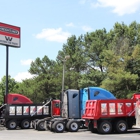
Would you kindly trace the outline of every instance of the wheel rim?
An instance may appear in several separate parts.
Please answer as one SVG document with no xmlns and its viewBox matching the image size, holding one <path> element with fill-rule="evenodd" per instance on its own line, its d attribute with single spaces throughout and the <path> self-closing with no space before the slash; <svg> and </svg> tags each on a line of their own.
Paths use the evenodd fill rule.
<svg viewBox="0 0 140 140">
<path fill-rule="evenodd" d="M 58 131 L 62 131 L 64 129 L 64 125 L 62 123 L 58 123 L 56 127 Z"/>
<path fill-rule="evenodd" d="M 126 130 L 126 125 L 124 123 L 120 123 L 118 127 L 119 127 L 119 130 L 124 131 Z"/>
<path fill-rule="evenodd" d="M 78 128 L 78 124 L 74 122 L 74 123 L 71 124 L 71 129 L 73 130 L 77 130 Z"/>
<path fill-rule="evenodd" d="M 39 124 L 40 128 L 44 128 L 44 122 L 40 122 Z"/>
<path fill-rule="evenodd" d="M 109 132 L 110 130 L 110 125 L 106 123 L 104 124 L 103 124 L 102 128 L 104 132 Z"/>
<path fill-rule="evenodd" d="M 10 124 L 10 128 L 15 128 L 16 127 L 16 123 L 15 122 L 11 122 Z"/>
<path fill-rule="evenodd" d="M 23 124 L 24 128 L 26 128 L 30 126 L 30 125 L 29 121 L 25 121 Z"/>
</svg>

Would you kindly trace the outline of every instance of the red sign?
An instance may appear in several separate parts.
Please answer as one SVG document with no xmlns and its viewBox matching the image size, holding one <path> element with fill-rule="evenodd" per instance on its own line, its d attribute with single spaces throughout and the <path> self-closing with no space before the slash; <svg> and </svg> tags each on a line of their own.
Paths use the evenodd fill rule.
<svg viewBox="0 0 140 140">
<path fill-rule="evenodd" d="M 19 48 L 20 46 L 20 27 L 10 25 L 3 23 L 0 22 L 0 44 L 10 46 Z"/>
</svg>

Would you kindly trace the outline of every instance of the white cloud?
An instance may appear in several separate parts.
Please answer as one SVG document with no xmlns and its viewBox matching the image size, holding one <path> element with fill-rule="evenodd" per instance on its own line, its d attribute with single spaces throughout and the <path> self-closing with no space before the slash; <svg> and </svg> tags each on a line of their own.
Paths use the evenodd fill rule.
<svg viewBox="0 0 140 140">
<path fill-rule="evenodd" d="M 17 82 L 22 82 L 22 80 L 33 78 L 35 75 L 31 75 L 29 72 L 21 72 L 17 74 L 14 78 Z"/>
<path fill-rule="evenodd" d="M 93 30 L 91 27 L 87 26 L 82 26 L 82 30 L 84 30 L 86 32 Z"/>
<path fill-rule="evenodd" d="M 72 22 L 67 24 L 65 25 L 69 27 L 74 27 L 74 25 Z"/>
<path fill-rule="evenodd" d="M 47 29 L 43 29 L 41 33 L 37 34 L 36 37 L 38 39 L 45 39 L 49 41 L 54 41 L 62 43 L 64 43 L 71 34 L 68 32 L 66 32 L 62 31 L 62 28 L 55 29 L 51 28 L 49 29 L 48 27 Z"/>
<path fill-rule="evenodd" d="M 33 60 L 31 59 L 27 59 L 29 60 L 23 60 L 19 61 L 21 62 L 21 65 L 30 65 Z"/>
<path fill-rule="evenodd" d="M 121 16 L 127 14 L 135 13 L 140 7 L 140 0 L 97 0 L 97 2 L 95 3 L 90 4 L 94 7 L 112 7 L 113 9 L 113 13 L 115 13 Z"/>
</svg>

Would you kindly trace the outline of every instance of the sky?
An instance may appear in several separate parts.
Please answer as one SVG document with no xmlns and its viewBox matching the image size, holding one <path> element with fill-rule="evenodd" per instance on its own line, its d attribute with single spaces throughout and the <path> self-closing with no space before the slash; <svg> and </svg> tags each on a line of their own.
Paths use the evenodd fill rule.
<svg viewBox="0 0 140 140">
<path fill-rule="evenodd" d="M 128 25 L 135 21 L 140 24 L 140 0 L 0 0 L 0 22 L 20 27 L 21 31 L 21 44 L 20 48 L 9 47 L 9 66 L 8 74 L 18 82 L 22 82 L 22 80 L 26 79 L 33 77 L 28 71 L 30 67 L 31 62 L 35 60 L 38 56 L 41 60 L 46 54 L 51 60 L 56 60 L 57 55 L 59 50 L 62 50 L 63 45 L 67 42 L 68 37 L 74 35 L 78 36 L 86 34 L 88 32 L 93 32 L 96 30 L 105 28 L 107 31 L 111 30 L 116 22 L 121 23 L 123 22 Z M 0 82 L 2 77 L 6 75 L 6 48 L 4 45 L 0 45 Z"/>
</svg>

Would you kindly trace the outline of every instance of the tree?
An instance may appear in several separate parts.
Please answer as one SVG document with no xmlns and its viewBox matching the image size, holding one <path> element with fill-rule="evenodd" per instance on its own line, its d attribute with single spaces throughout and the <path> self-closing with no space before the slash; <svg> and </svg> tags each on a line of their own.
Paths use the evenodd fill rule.
<svg viewBox="0 0 140 140">
<path fill-rule="evenodd" d="M 3 76 L 3 77 L 0 82 L 0 103 L 1 105 L 4 101 L 4 97 L 6 88 L 6 76 Z M 17 90 L 15 89 L 18 89 L 18 83 L 14 80 L 16 79 L 11 78 L 10 74 L 8 77 L 8 89 L 9 93 L 13 93 Z"/>
<path fill-rule="evenodd" d="M 38 102 L 39 100 L 40 102 L 47 98 L 49 98 L 51 96 L 55 97 L 59 97 L 60 91 L 61 91 L 61 87 L 60 70 L 58 65 L 55 61 L 51 60 L 46 56 L 45 55 L 42 59 L 38 58 L 33 62 L 32 61 L 31 66 L 29 70 L 30 73 L 36 75 L 33 79 L 29 81 L 30 80 L 24 81 L 24 86 L 28 85 L 30 88 L 32 95 L 33 93 L 35 94 L 36 92 L 36 96 L 32 96 L 33 101 L 37 102 L 36 98 L 38 98 Z M 27 87 L 27 91 L 29 90 Z"/>
<path fill-rule="evenodd" d="M 70 59 L 66 62 L 65 73 L 65 89 L 69 88 L 78 89 L 80 88 L 79 83 L 80 78 L 81 80 L 81 74 L 84 73 L 84 72 L 87 68 L 86 62 L 87 62 L 84 52 L 85 50 L 84 51 L 83 41 L 83 37 L 82 35 L 79 37 L 77 39 L 75 35 L 74 35 L 69 38 L 68 37 L 67 43 L 63 45 L 63 47 L 62 51 L 59 51 L 58 56 L 61 56 L 63 59 L 66 55 L 70 55 Z M 57 59 L 57 61 L 61 68 L 62 68 L 62 66 L 63 62 L 59 59 Z"/>
<path fill-rule="evenodd" d="M 115 23 L 112 29 L 108 33 L 105 28 L 101 29 L 77 37 L 73 35 L 67 39 L 67 42 L 63 46 L 62 50 L 59 51 L 58 54 L 62 59 L 61 60 L 57 57 L 56 61 L 50 60 L 46 55 L 42 59 L 38 58 L 31 64 L 29 71 L 30 73 L 35 75 L 34 79 L 24 80 L 22 83 L 18 84 L 19 86 L 18 90 L 19 92 L 29 96 L 33 101 L 37 102 L 49 97 L 49 96 L 58 97 L 61 90 L 62 78 L 63 59 L 66 55 L 70 55 L 70 59 L 65 63 L 65 89 L 76 89 L 83 88 L 89 86 L 96 86 L 103 87 L 109 90 L 114 93 L 117 98 L 124 98 L 132 96 L 132 93 L 140 90 L 140 54 L 140 25 L 134 21 L 129 25 L 122 23 Z"/>
<path fill-rule="evenodd" d="M 84 48 L 83 51 L 86 62 L 85 64 L 86 68 L 85 72 L 82 75 L 81 81 L 78 82 L 80 82 L 80 86 L 84 87 L 87 86 L 100 86 L 102 81 L 105 77 L 105 67 L 103 67 L 104 56 L 103 55 L 104 49 L 105 51 L 108 47 L 108 41 L 106 29 L 101 29 L 103 30 L 96 30 L 95 32 L 87 33 L 84 37 L 83 44 Z"/>
</svg>

